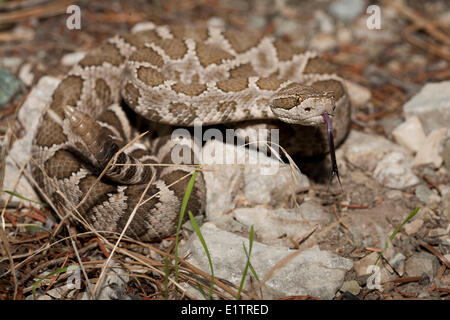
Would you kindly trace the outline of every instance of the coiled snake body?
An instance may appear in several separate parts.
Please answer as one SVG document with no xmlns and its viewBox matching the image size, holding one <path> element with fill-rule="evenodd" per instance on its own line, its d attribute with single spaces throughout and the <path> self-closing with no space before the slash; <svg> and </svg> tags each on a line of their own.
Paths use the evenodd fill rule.
<svg viewBox="0 0 450 320">
<path fill-rule="evenodd" d="M 122 100 L 136 112 L 152 122 L 176 126 L 209 125 L 244 121 L 267 122 L 280 129 L 280 144 L 293 153 L 299 152 L 308 156 L 327 152 L 326 129 L 321 115 L 325 112 L 333 116 L 335 141 L 340 144 L 348 131 L 350 112 L 349 99 L 343 82 L 332 66 L 313 52 L 294 47 L 282 41 L 249 33 L 211 28 L 206 29 L 177 26 L 151 26 L 146 30 L 112 38 L 85 56 L 64 78 L 55 91 L 49 106 L 42 116 L 33 142 L 32 153 L 35 160 L 32 165 L 32 174 L 46 195 L 65 212 L 77 212 L 97 230 L 121 232 L 149 181 L 153 179 L 146 196 L 151 198 L 138 208 L 126 235 L 148 241 L 163 238 L 174 234 L 187 180 L 174 183 L 192 170 L 171 166 L 138 166 L 142 164 L 170 163 L 170 149 L 174 142 L 162 138 L 155 142 L 150 152 L 143 143 L 135 143 L 122 152 L 116 152 L 132 138 L 133 131 L 120 105 Z M 203 208 L 205 196 L 203 180 L 199 178 L 193 189 L 188 209 L 198 212 Z M 108 163 L 117 164 L 132 164 L 132 166 L 108 166 L 101 179 L 96 179 Z"/>
</svg>

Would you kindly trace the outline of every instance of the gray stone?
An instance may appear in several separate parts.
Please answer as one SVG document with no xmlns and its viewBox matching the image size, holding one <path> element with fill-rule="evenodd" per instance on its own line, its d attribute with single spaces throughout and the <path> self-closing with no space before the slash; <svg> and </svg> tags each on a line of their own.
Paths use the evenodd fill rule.
<svg viewBox="0 0 450 320">
<path fill-rule="evenodd" d="M 424 86 L 417 95 L 416 95 L 403 106 L 404 113 L 407 118 L 417 116 L 421 121 L 426 134 L 430 133 L 433 130 L 443 128 L 448 128 L 450 121 L 450 81 L 443 81 L 445 82 L 429 83 Z"/>
<path fill-rule="evenodd" d="M 446 170 L 450 170 L 450 138 L 447 138 L 443 143 L 443 149 L 441 153 L 445 166 L 448 169 Z"/>
<path fill-rule="evenodd" d="M 335 36 L 325 33 L 319 33 L 314 36 L 311 42 L 310 47 L 318 52 L 325 52 L 330 51 L 336 48 L 337 44 L 337 42 L 335 38 Z"/>
<path fill-rule="evenodd" d="M 361 289 L 361 288 L 357 281 L 355 280 L 350 280 L 352 281 L 348 281 L 344 282 L 340 290 L 340 291 L 344 292 L 348 292 L 354 295 L 358 295 L 360 293 Z"/>
<path fill-rule="evenodd" d="M 370 101 L 371 97 L 371 91 L 368 89 L 362 86 L 357 83 L 350 81 L 345 81 L 346 85 L 349 95 L 352 107 L 360 107 L 364 106 Z"/>
<path fill-rule="evenodd" d="M 425 252 L 418 252 L 412 256 L 407 259 L 405 267 L 406 272 L 408 276 L 421 276 L 425 273 L 432 281 L 438 270 L 439 266 L 439 262 L 435 256 L 429 253 Z"/>
<path fill-rule="evenodd" d="M 374 171 L 373 176 L 383 185 L 390 188 L 395 189 L 404 189 L 415 185 L 420 182 L 419 178 L 413 173 L 412 168 L 412 158 L 404 153 L 400 152 L 392 152 L 381 159 L 377 165 Z"/>
<path fill-rule="evenodd" d="M 70 53 L 63 56 L 61 60 L 61 64 L 65 66 L 72 66 L 76 64 L 83 59 L 86 54 L 87 53 L 82 51 L 78 51 L 76 52 Z"/>
<path fill-rule="evenodd" d="M 25 87 L 25 84 L 7 69 L 0 69 L 0 107 L 7 106 L 7 102 L 12 101 L 17 96 L 19 96 Z"/>
<path fill-rule="evenodd" d="M 342 285 L 345 273 L 352 268 L 352 262 L 335 254 L 320 250 L 317 246 L 300 252 L 288 262 L 274 272 L 265 283 L 262 289 L 264 299 L 274 299 L 290 295 L 310 295 L 327 299 L 333 298 L 336 292 Z M 243 248 L 243 244 L 248 248 L 249 240 L 219 229 L 211 223 L 206 223 L 201 227 L 201 231 L 209 250 L 214 268 L 215 276 L 239 285 L 247 259 Z M 251 262 L 260 280 L 264 279 L 268 271 L 287 256 L 296 251 L 281 247 L 272 247 L 254 241 L 251 256 Z M 182 254 L 191 253 L 187 261 L 209 273 L 209 264 L 203 248 L 196 235 L 193 235 L 181 249 Z M 255 285 L 255 278 L 251 283 L 248 275 L 244 287 L 247 291 L 252 289 L 251 284 Z"/>
<path fill-rule="evenodd" d="M 4 57 L 0 59 L 0 67 L 5 68 L 12 72 L 14 74 L 17 72 L 20 66 L 23 62 L 23 61 L 21 58 L 17 57 Z"/>
<path fill-rule="evenodd" d="M 32 68 L 32 64 L 30 63 L 25 63 L 25 64 L 21 66 L 18 76 L 27 86 L 31 86 L 33 84 L 34 76 L 34 75 L 31 70 Z"/>
<path fill-rule="evenodd" d="M 120 264 L 112 260 L 109 264 L 108 269 L 96 293 L 96 299 L 101 300 L 111 300 L 116 299 L 125 300 L 129 300 L 126 291 L 126 285 L 130 279 L 128 275 L 129 271 L 121 267 Z"/>
<path fill-rule="evenodd" d="M 372 176 L 385 186 L 394 189 L 403 189 L 417 184 L 420 180 L 414 174 L 412 170 L 413 159 L 409 151 L 405 148 L 395 144 L 380 136 L 373 135 L 352 130 L 341 148 L 347 161 L 365 171 L 372 174 Z"/>
<path fill-rule="evenodd" d="M 202 161 L 207 192 L 206 215 L 209 221 L 214 221 L 222 219 L 224 215 L 234 209 L 238 201 L 249 204 L 281 204 L 291 194 L 305 190 L 309 187 L 309 179 L 297 169 L 281 163 L 277 160 L 270 158 L 263 154 L 256 151 L 213 140 L 207 142 L 202 150 Z M 234 159 L 223 159 L 221 155 L 236 155 Z"/>
<path fill-rule="evenodd" d="M 233 210 L 233 217 L 240 223 L 247 226 L 248 231 L 252 225 L 254 227 L 255 235 L 260 242 L 270 245 L 279 245 L 288 247 L 292 246 L 292 242 L 297 242 L 315 226 L 318 225 L 326 225 L 334 220 L 334 216 L 324 212 L 320 205 L 312 202 L 305 202 L 300 205 L 299 210 L 293 209 L 277 209 L 271 210 L 261 206 L 250 208 L 240 208 Z"/>
<path fill-rule="evenodd" d="M 444 160 L 442 156 L 443 151 L 444 147 L 444 142 L 450 139 L 450 129 L 446 128 L 441 128 L 432 131 L 426 138 L 423 144 L 419 149 L 415 157 L 414 161 L 416 166 L 428 164 L 435 168 L 440 168 Z"/>
<path fill-rule="evenodd" d="M 405 267 L 405 261 L 406 257 L 401 253 L 397 253 L 393 258 L 389 260 L 389 264 L 395 269 L 400 276 L 403 276 Z"/>
<path fill-rule="evenodd" d="M 341 147 L 345 155 L 345 157 L 349 162 L 365 171 L 373 172 L 379 162 L 387 155 L 395 151 L 401 152 L 407 155 L 410 154 L 408 150 L 391 142 L 383 137 L 354 130 L 352 130 L 342 146 Z"/>
<path fill-rule="evenodd" d="M 411 235 L 417 233 L 423 225 L 424 221 L 421 219 L 415 219 L 409 222 L 404 225 L 404 229 L 406 233 L 406 234 Z"/>
<path fill-rule="evenodd" d="M 424 185 L 420 185 L 416 187 L 415 194 L 419 200 L 423 203 L 429 203 L 430 201 L 439 200 L 440 200 L 440 198 L 436 191 L 432 190 L 426 186 Z"/>
<path fill-rule="evenodd" d="M 369 267 L 374 265 L 378 258 L 379 254 L 376 252 L 372 252 L 372 253 L 359 260 L 354 262 L 354 269 L 356 273 L 357 277 L 362 277 L 371 273 Z M 381 266 L 380 268 L 380 274 L 381 280 L 380 278 L 381 283 L 387 281 L 391 279 L 390 273 L 388 272 L 386 268 Z M 377 266 L 380 266 L 380 262 L 378 262 Z M 365 279 L 369 281 L 369 278 Z"/>
<path fill-rule="evenodd" d="M 365 0 L 336 0 L 330 5 L 329 10 L 332 15 L 339 19 L 346 20 L 352 20 L 358 17 L 362 13 L 365 6 Z"/>
<path fill-rule="evenodd" d="M 423 146 L 425 142 L 426 137 L 421 123 L 418 117 L 411 117 L 404 122 L 398 126 L 393 130 L 392 134 L 397 142 L 401 145 L 415 152 L 419 151 Z"/>
</svg>

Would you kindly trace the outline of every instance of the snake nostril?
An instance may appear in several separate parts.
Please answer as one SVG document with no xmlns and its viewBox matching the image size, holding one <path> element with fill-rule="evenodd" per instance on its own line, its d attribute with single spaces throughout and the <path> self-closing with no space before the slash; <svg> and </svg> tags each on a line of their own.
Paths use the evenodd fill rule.
<svg viewBox="0 0 450 320">
<path fill-rule="evenodd" d="M 307 112 L 310 112 L 311 110 L 311 108 L 309 107 L 307 107 L 303 109 Z"/>
</svg>

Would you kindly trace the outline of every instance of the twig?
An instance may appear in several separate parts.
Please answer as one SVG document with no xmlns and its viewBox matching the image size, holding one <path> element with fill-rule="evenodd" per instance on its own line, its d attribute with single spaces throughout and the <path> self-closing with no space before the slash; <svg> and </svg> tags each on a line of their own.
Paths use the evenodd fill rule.
<svg viewBox="0 0 450 320">
<path fill-rule="evenodd" d="M 424 18 L 416 13 L 405 5 L 403 0 L 396 0 L 392 1 L 382 0 L 383 3 L 389 4 L 396 9 L 399 13 L 404 15 L 410 19 L 416 26 L 417 28 L 421 28 L 427 31 L 430 35 L 439 40 L 443 43 L 450 46 L 450 38 L 444 33 L 440 30 L 429 20 Z"/>
</svg>

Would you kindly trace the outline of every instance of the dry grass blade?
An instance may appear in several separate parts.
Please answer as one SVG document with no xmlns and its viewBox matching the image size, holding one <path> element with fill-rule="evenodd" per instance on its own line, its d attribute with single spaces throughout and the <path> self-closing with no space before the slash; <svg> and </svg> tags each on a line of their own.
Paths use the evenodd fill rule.
<svg viewBox="0 0 450 320">
<path fill-rule="evenodd" d="M 120 242 L 129 226 L 142 202 L 145 195 L 146 195 L 149 188 L 153 182 L 155 178 L 154 174 L 151 179 L 147 184 L 139 199 L 139 200 L 134 208 L 127 221 L 127 222 L 113 248 L 104 266 L 100 275 L 99 280 L 96 284 L 93 290 L 93 297 L 95 297 L 95 293 L 97 292 L 98 287 L 102 281 L 109 263 L 113 256 Z"/>
</svg>

